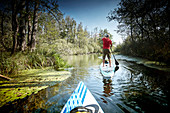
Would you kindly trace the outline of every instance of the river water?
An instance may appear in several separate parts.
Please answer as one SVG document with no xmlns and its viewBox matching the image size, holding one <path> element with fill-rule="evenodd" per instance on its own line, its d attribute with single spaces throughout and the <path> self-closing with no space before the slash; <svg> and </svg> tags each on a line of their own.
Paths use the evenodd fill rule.
<svg viewBox="0 0 170 113">
<path fill-rule="evenodd" d="M 4 108 L 2 108 L 7 110 L 5 111 L 12 112 L 60 112 L 67 100 L 73 92 L 77 86 L 80 81 L 83 81 L 84 83 L 98 102 L 105 113 L 133 113 L 137 112 L 141 113 L 143 112 L 150 113 L 148 112 L 166 113 L 170 112 L 170 107 L 169 109 L 170 101 L 170 73 L 153 68 L 144 66 L 145 65 L 136 63 L 136 58 L 133 62 L 133 58 L 130 60 L 126 57 L 122 55 L 115 55 L 119 62 L 119 66 L 113 78 L 108 80 L 104 79 L 100 72 L 99 67 L 103 59 L 98 58 L 100 55 L 80 55 L 78 56 L 67 56 L 63 57 L 72 68 L 66 69 L 71 72 L 72 76 L 66 80 L 55 85 L 56 86 L 49 87 L 41 91 L 37 94 L 34 94 L 21 100 L 17 100 L 14 104 L 10 104 Z"/>
</svg>

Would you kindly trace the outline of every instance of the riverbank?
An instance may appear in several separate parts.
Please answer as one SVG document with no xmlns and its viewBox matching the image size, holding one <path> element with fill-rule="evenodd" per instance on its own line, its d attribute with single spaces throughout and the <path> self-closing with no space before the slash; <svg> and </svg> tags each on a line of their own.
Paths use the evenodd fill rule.
<svg viewBox="0 0 170 113">
<path fill-rule="evenodd" d="M 21 99 L 32 94 L 34 94 L 38 93 L 38 91 L 42 90 L 50 86 L 52 86 L 59 82 L 63 81 L 70 77 L 71 75 L 71 73 L 67 71 L 57 71 L 53 69 L 48 67 L 49 68 L 39 69 L 33 69 L 21 71 L 16 75 L 12 75 L 11 78 L 14 80 L 10 81 L 0 81 L 0 100 L 0 107 L 17 99 Z"/>
<path fill-rule="evenodd" d="M 137 64 L 143 65 L 150 68 L 154 68 L 162 71 L 170 72 L 170 66 L 162 62 L 154 61 L 155 60 L 150 60 L 138 57 L 129 56 L 121 55 L 117 54 L 116 57 L 117 60 L 122 60 L 136 63 Z"/>
</svg>

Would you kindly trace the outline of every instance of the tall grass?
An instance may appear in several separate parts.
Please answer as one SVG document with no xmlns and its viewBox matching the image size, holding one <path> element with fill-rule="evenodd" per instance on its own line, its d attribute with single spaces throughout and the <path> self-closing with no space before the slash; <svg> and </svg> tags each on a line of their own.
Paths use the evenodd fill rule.
<svg viewBox="0 0 170 113">
<path fill-rule="evenodd" d="M 16 54 L 12 56 L 8 55 L 8 53 L 2 53 L 1 57 L 0 58 L 0 74 L 5 75 L 13 74 L 17 74 L 18 72 L 18 71 L 27 69 L 42 68 L 51 66 L 55 68 L 57 70 L 62 67 L 66 66 L 66 63 L 61 59 L 59 55 L 53 52 L 51 52 L 44 50 L 38 50 L 35 52 L 31 52 L 33 53 L 28 52 L 22 53 L 23 52 L 16 53 Z"/>
</svg>

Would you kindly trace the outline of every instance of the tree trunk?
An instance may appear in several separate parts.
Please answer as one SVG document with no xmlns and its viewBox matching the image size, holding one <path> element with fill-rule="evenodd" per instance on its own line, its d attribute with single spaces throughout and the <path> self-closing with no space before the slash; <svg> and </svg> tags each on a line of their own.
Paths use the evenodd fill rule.
<svg viewBox="0 0 170 113">
<path fill-rule="evenodd" d="M 22 7 L 21 5 L 22 8 L 20 14 L 20 21 L 19 34 L 19 49 L 20 51 L 24 51 L 26 47 L 26 42 L 25 37 L 26 39 L 25 31 L 26 27 L 25 22 L 26 14 L 24 13 L 25 11 L 25 7 L 24 9 L 25 5 L 25 1 L 22 1 Z"/>
<path fill-rule="evenodd" d="M 27 16 L 25 23 L 26 21 L 27 29 L 27 46 L 30 46 L 31 40 L 31 17 L 29 11 L 29 0 L 26 0 L 26 15 L 27 13 L 26 18 Z"/>
<path fill-rule="evenodd" d="M 80 37 L 78 35 L 79 41 L 79 49 L 80 47 Z"/>
<path fill-rule="evenodd" d="M 13 35 L 12 33 L 13 41 L 13 45 L 12 49 L 11 54 L 14 54 L 15 50 L 16 52 L 17 42 L 17 14 L 16 9 L 17 7 L 16 6 L 17 0 L 12 0 L 12 29 Z"/>
<path fill-rule="evenodd" d="M 138 19 L 136 19 L 136 22 L 140 28 L 143 33 L 142 32 L 143 36 L 144 39 L 144 32 L 146 32 L 147 36 L 148 40 L 149 38 L 149 31 L 148 30 L 144 28 L 144 24 L 142 19 L 142 24 L 139 23 Z"/>
<path fill-rule="evenodd" d="M 27 23 L 28 25 L 28 31 L 27 38 L 28 46 L 30 46 L 31 42 L 31 18 L 30 15 Z"/>
<path fill-rule="evenodd" d="M 135 40 L 133 39 L 133 21 L 132 21 L 132 16 L 131 16 L 130 21 L 131 21 L 131 24 L 130 24 L 131 40 L 132 40 L 132 42 Z M 132 14 L 131 14 L 132 15 Z"/>
<path fill-rule="evenodd" d="M 39 3 L 35 2 L 34 12 L 33 19 L 33 24 L 31 38 L 31 52 L 34 51 L 35 51 L 36 47 L 36 35 L 38 23 L 38 11 Z"/>
<path fill-rule="evenodd" d="M 143 42 L 144 35 L 144 31 L 145 30 L 141 29 L 141 33 L 142 37 L 141 35 L 142 41 Z M 141 25 L 142 27 L 143 25 L 143 20 L 144 20 L 142 16 Z"/>
</svg>

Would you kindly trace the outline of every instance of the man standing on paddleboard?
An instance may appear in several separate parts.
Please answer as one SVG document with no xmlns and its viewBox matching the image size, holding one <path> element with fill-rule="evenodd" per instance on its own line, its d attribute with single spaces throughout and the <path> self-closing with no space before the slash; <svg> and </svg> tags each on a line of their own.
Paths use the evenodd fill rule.
<svg viewBox="0 0 170 113">
<path fill-rule="evenodd" d="M 109 65 L 111 68 L 111 61 L 110 57 L 111 59 L 111 54 L 110 47 L 112 47 L 112 42 L 109 38 L 109 35 L 106 35 L 103 39 L 102 37 L 103 43 L 103 66 L 104 68 L 105 58 L 107 54 L 107 56 L 109 61 Z"/>
</svg>

